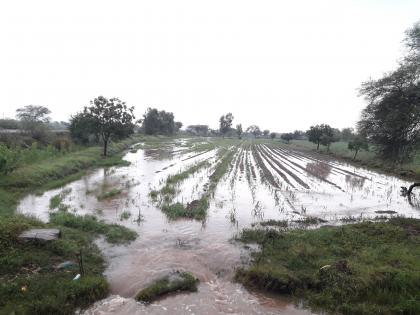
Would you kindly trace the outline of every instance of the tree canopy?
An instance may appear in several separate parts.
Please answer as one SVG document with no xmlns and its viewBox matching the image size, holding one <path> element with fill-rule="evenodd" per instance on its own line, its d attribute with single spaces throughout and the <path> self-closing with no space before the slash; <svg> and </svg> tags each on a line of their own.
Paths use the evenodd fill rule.
<svg viewBox="0 0 420 315">
<path fill-rule="evenodd" d="M 249 133 L 253 134 L 255 138 L 261 134 L 261 132 L 260 128 L 256 125 L 252 125 L 247 128 L 246 132 Z"/>
<path fill-rule="evenodd" d="M 133 133 L 134 125 L 133 121 L 135 118 L 133 112 L 134 107 L 127 107 L 126 103 L 116 98 L 107 99 L 101 95 L 90 102 L 91 106 L 85 107 L 83 112 L 72 117 L 70 125 L 70 130 L 73 136 L 80 135 L 84 133 L 84 132 L 96 135 L 103 142 L 103 155 L 106 156 L 108 147 L 109 140 L 114 139 L 120 139 L 128 136 Z"/>
<path fill-rule="evenodd" d="M 143 117 L 142 127 L 145 133 L 149 135 L 161 134 L 166 135 L 172 135 L 176 131 L 176 127 L 174 119 L 174 114 L 171 112 L 167 112 L 163 110 L 159 111 L 158 109 L 154 108 L 148 108 L 146 112 Z"/>
<path fill-rule="evenodd" d="M 221 134 L 224 136 L 230 129 L 231 128 L 234 117 L 233 117 L 232 113 L 227 113 L 229 114 L 223 115 L 221 116 L 219 120 L 220 125 L 219 129 Z"/>
<path fill-rule="evenodd" d="M 418 23 L 406 32 L 405 44 L 408 51 L 407 55 L 400 61 L 397 69 L 386 74 L 382 78 L 365 82 L 361 85 L 360 93 L 364 96 L 368 103 L 367 107 L 362 112 L 361 119 L 358 123 L 358 128 L 360 133 L 366 135 L 371 142 L 375 144 L 375 147 L 380 156 L 385 159 L 401 163 L 410 159 L 420 143 L 420 51 L 420 24 Z"/>
<path fill-rule="evenodd" d="M 319 150 L 319 145 L 321 144 L 327 146 L 329 149 L 329 145 L 333 142 L 334 142 L 334 135 L 333 130 L 329 125 L 325 124 L 319 124 L 321 125 L 311 126 L 310 129 L 306 132 L 309 141 L 315 143 L 317 146 L 317 150 Z"/>
</svg>

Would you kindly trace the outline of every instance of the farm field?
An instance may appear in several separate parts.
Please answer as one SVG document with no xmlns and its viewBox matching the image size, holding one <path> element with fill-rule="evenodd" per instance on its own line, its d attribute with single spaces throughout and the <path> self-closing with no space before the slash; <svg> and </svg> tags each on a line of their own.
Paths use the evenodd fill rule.
<svg viewBox="0 0 420 315">
<path fill-rule="evenodd" d="M 409 200 L 400 196 L 400 186 L 410 186 L 410 183 L 395 177 L 356 167 L 310 151 L 304 151 L 270 140 L 246 140 L 211 138 L 161 138 L 134 144 L 123 158 L 131 164 L 127 166 L 101 168 L 90 172 L 81 178 L 60 188 L 47 191 L 40 195 L 30 194 L 21 199 L 16 212 L 34 216 L 45 222 L 49 221 L 52 214 L 64 212 L 77 215 L 92 215 L 109 223 L 118 223 L 137 232 L 138 238 L 128 245 L 111 244 L 101 237 L 97 243 L 107 262 L 105 274 L 110 285 L 111 295 L 88 309 L 85 314 L 111 313 L 126 314 L 162 314 L 162 310 L 176 314 L 194 313 L 199 314 L 235 313 L 240 314 L 313 314 L 310 310 L 298 307 L 290 299 L 246 289 L 234 280 L 236 269 L 250 264 L 252 246 L 234 240 L 244 228 L 263 226 L 269 222 L 281 222 L 289 228 L 311 229 L 323 226 L 336 226 L 368 220 L 383 220 L 397 216 L 420 218 L 418 195 Z M 197 293 L 173 295 L 146 306 L 136 302 L 133 297 L 150 282 L 174 270 L 184 270 L 190 272 L 200 280 Z"/>
</svg>

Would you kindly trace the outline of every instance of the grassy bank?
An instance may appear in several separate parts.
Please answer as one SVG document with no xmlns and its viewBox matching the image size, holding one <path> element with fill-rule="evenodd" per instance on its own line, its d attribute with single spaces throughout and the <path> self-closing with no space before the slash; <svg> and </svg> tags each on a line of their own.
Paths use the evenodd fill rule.
<svg viewBox="0 0 420 315">
<path fill-rule="evenodd" d="M 105 297 L 108 293 L 108 285 L 102 274 L 104 270 L 104 262 L 99 250 L 93 243 L 93 235 L 74 228 L 60 227 L 62 236 L 59 240 L 44 244 L 25 243 L 18 240 L 17 236 L 24 230 L 34 227 L 38 228 L 56 226 L 55 224 L 44 224 L 34 219 L 21 216 L 14 216 L 9 218 L 3 217 L 0 223 L 0 314 L 73 314 L 76 308 L 87 306 L 97 300 Z M 75 275 L 79 273 L 76 255 L 81 248 L 84 262 L 85 276 L 76 281 L 72 281 Z M 57 265 L 69 260 L 76 262 L 76 266 L 68 269 L 56 269 Z"/>
<path fill-rule="evenodd" d="M 309 306 L 327 311 L 333 314 L 339 313 L 344 314 L 418 314 L 420 306 L 420 219 L 393 218 L 386 222 L 374 223 L 368 222 L 336 227 L 325 227 L 313 230 L 292 230 L 280 232 L 274 229 L 245 229 L 238 238 L 245 243 L 258 243 L 261 250 L 253 254 L 253 263 L 248 268 L 237 270 L 236 279 L 248 286 L 296 296 L 304 299 Z"/>
<path fill-rule="evenodd" d="M 43 160 L 36 163 L 23 165 L 11 173 L 0 177 L 0 215 L 12 215 L 18 201 L 25 193 L 32 192 L 40 192 L 62 186 L 83 176 L 87 170 L 96 167 L 100 167 L 118 165 L 125 165 L 128 163 L 122 159 L 123 151 L 127 149 L 134 143 L 138 142 L 140 138 L 133 137 L 117 143 L 113 143 L 109 149 L 109 157 L 101 157 L 102 147 L 92 147 L 81 149 L 77 151 Z"/>
<path fill-rule="evenodd" d="M 348 143 L 341 141 L 339 142 L 333 143 L 332 142 L 329 153 L 325 147 L 320 146 L 320 150 L 316 152 L 322 154 L 326 154 L 335 158 L 342 159 L 352 164 L 359 166 L 371 168 L 376 170 L 410 179 L 416 180 L 420 179 L 420 153 L 417 153 L 411 162 L 398 166 L 392 164 L 378 159 L 372 149 L 369 151 L 360 151 L 355 160 L 353 160 L 354 152 L 349 150 L 347 147 Z M 288 145 L 284 143 L 284 146 L 302 150 L 305 151 L 316 151 L 316 145 L 306 140 L 293 140 Z"/>
<path fill-rule="evenodd" d="M 108 158 L 101 157 L 101 147 L 84 148 L 77 151 L 59 155 L 32 163 L 27 163 L 6 176 L 0 176 L 0 314 L 72 314 L 78 308 L 87 306 L 97 300 L 105 297 L 108 293 L 108 286 L 106 280 L 102 274 L 104 270 L 104 262 L 99 250 L 93 242 L 95 238 L 101 235 L 110 243 L 121 243 L 128 242 L 136 238 L 136 233 L 121 226 L 105 224 L 92 216 L 79 217 L 60 210 L 61 203 L 63 196 L 57 195 L 50 200 L 50 208 L 59 210 L 51 216 L 50 223 L 44 224 L 34 219 L 14 214 L 17 203 L 25 193 L 39 192 L 61 186 L 79 178 L 90 168 L 115 165 L 124 165 L 128 163 L 122 159 L 123 151 L 141 139 L 133 137 L 111 145 Z M 39 228 L 55 227 L 61 229 L 62 237 L 58 240 L 44 244 L 38 243 L 26 243 L 19 241 L 17 236 L 23 231 L 34 227 Z M 76 255 L 82 249 L 85 275 L 78 280 L 73 281 L 74 276 L 79 272 Z M 70 260 L 77 263 L 69 269 L 58 269 L 56 265 Z"/>
</svg>

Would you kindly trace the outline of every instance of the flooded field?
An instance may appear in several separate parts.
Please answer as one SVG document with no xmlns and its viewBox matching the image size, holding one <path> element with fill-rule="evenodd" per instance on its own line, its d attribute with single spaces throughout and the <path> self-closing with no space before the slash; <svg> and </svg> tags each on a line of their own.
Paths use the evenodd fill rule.
<svg viewBox="0 0 420 315">
<path fill-rule="evenodd" d="M 90 214 L 109 222 L 122 224 L 138 232 L 139 237 L 127 246 L 110 245 L 103 238 L 97 241 L 108 262 L 106 273 L 111 289 L 111 296 L 86 310 L 86 314 L 313 314 L 296 306 L 286 299 L 250 291 L 232 281 L 235 268 L 249 262 L 249 249 L 234 241 L 233 237 L 242 229 L 269 219 L 286 220 L 293 226 L 307 228 L 309 223 L 335 225 L 370 218 L 403 215 L 409 217 L 420 217 L 420 210 L 414 202 L 400 196 L 400 187 L 411 184 L 397 178 L 380 174 L 319 156 L 315 153 L 301 152 L 273 142 L 259 143 L 232 141 L 217 143 L 204 139 L 203 141 L 181 140 L 168 140 L 154 145 L 140 144 L 125 155 L 125 159 L 131 162 L 130 166 L 99 169 L 64 187 L 46 192 L 42 196 L 28 195 L 18 205 L 18 212 L 34 215 L 47 222 L 51 211 L 70 211 L 79 214 Z M 146 306 L 136 302 L 133 297 L 150 282 L 173 270 L 187 270 L 201 280 L 197 293 L 173 295 Z M 209 201 L 205 220 L 183 218 L 171 219 L 162 210 L 166 204 L 180 203 L 188 206 L 204 198 Z M 61 202 L 57 210 L 51 204 L 55 197 Z M 224 162 L 228 167 L 222 168 Z"/>
</svg>

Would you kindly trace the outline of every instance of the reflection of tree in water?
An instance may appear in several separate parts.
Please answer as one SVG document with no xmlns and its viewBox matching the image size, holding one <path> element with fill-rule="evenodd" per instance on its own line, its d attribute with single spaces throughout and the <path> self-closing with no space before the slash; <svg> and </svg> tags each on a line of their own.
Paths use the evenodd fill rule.
<svg viewBox="0 0 420 315">
<path fill-rule="evenodd" d="M 264 216 L 263 208 L 260 201 L 258 201 L 255 205 L 253 209 L 252 208 L 252 213 L 253 217 L 257 218 L 261 220 L 265 217 Z"/>
<path fill-rule="evenodd" d="M 169 158 L 171 158 L 173 154 L 172 153 L 171 151 L 164 149 L 145 149 L 144 152 L 145 157 L 152 158 L 152 159 L 161 160 Z"/>
<path fill-rule="evenodd" d="M 324 178 L 325 178 L 330 174 L 331 170 L 331 166 L 326 163 L 318 162 L 312 162 L 306 164 L 306 168 L 309 173 L 312 173 L 319 177 Z"/>
<path fill-rule="evenodd" d="M 352 188 L 353 189 L 357 188 L 360 189 L 364 186 L 365 178 L 353 176 L 351 175 L 346 175 L 345 178 L 346 184 Z"/>
</svg>

